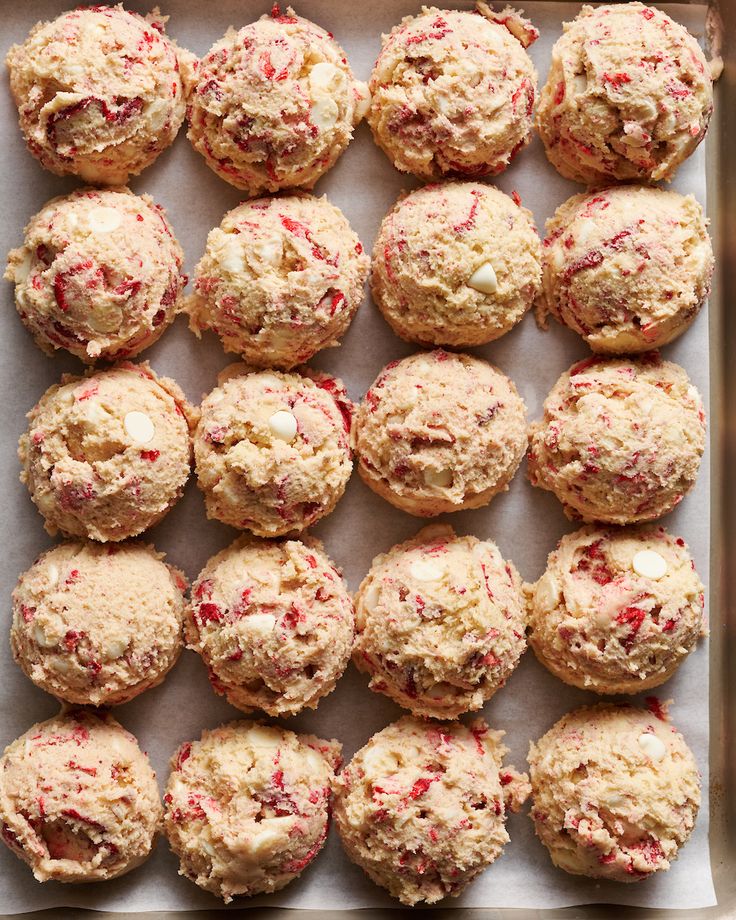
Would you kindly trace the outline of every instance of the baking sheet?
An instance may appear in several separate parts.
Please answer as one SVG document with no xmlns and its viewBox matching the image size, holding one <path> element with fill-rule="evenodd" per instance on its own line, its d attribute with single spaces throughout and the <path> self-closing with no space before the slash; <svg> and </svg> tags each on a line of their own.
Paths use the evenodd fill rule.
<svg viewBox="0 0 736 920">
<path fill-rule="evenodd" d="M 509 819 L 511 841 L 502 857 L 457 899 L 446 899 L 442 907 L 556 907 L 597 902 L 666 908 L 696 908 L 715 904 L 708 847 L 708 643 L 703 641 L 658 695 L 675 700 L 670 714 L 695 753 L 703 778 L 703 804 L 693 835 L 670 871 L 633 886 L 575 878 L 555 869 L 535 835 L 526 811 Z M 35 348 L 16 316 L 9 282 L 2 287 L 0 386 L 3 395 L 0 479 L 5 497 L 4 549 L 0 557 L 0 586 L 3 598 L 0 650 L 0 748 L 59 708 L 53 699 L 34 687 L 13 663 L 5 636 L 10 624 L 10 593 L 19 575 L 50 542 L 24 488 L 19 483 L 15 444 L 25 425 L 24 414 L 63 371 L 80 372 L 78 360 L 61 354 L 51 361 Z M 221 903 L 177 875 L 177 862 L 162 838 L 149 862 L 126 877 L 96 886 L 37 885 L 25 865 L 0 846 L 1 910 L 10 913 L 65 906 L 124 911 L 213 909 Z M 166 779 L 168 758 L 179 743 L 240 714 L 212 692 L 199 657 L 186 651 L 164 684 L 114 712 L 150 754 L 162 786 Z M 553 496 L 528 485 L 525 462 L 507 492 L 486 508 L 444 517 L 460 532 L 494 539 L 527 581 L 538 578 L 559 535 L 574 529 Z M 182 131 L 174 146 L 130 186 L 137 192 L 147 192 L 166 207 L 192 270 L 203 250 L 206 234 L 242 196 L 213 174 L 189 145 Z M 415 533 L 424 523 L 389 506 L 365 487 L 355 474 L 335 512 L 314 528 L 354 590 L 376 554 Z M 510 761 L 525 769 L 528 745 L 569 709 L 598 698 L 563 684 L 544 671 L 529 650 L 505 688 L 482 711 L 492 726 L 506 730 Z M 415 181 L 396 172 L 362 125 L 340 162 L 316 187 L 342 209 L 369 251 L 381 220 L 402 188 L 414 187 Z M 530 315 L 509 335 L 474 352 L 500 366 L 516 383 L 527 404 L 530 420 L 539 417 L 542 401 L 561 372 L 588 352 L 581 340 L 551 321 L 549 332 L 540 332 Z M 274 896 L 236 901 L 230 909 L 261 905 L 323 909 L 399 906 L 345 858 L 333 828 L 324 851 L 302 877 Z M 50 197 L 71 190 L 77 183 L 47 174 L 24 149 L 4 73 L 0 109 L 5 165 L 0 182 L 4 209 L 0 235 L 0 256 L 20 242 L 23 224 Z M 334 692 L 316 710 L 287 721 L 288 727 L 342 740 L 346 760 L 375 732 L 402 714 L 398 707 L 367 689 L 367 679 L 350 667 Z M 369 4 L 341 3 L 337 0 L 301 0 L 296 10 L 332 31 L 345 48 L 356 74 L 366 80 L 380 46 L 380 35 L 420 4 L 406 0 L 374 0 Z M 415 350 L 393 335 L 367 296 L 340 348 L 318 354 L 311 363 L 343 377 L 353 398 L 359 399 L 385 363 Z M 234 530 L 206 520 L 201 496 L 192 480 L 181 502 L 148 536 L 193 578 L 209 557 L 237 536 Z M 146 355 L 157 371 L 174 377 L 194 402 L 215 385 L 217 372 L 231 361 L 211 332 L 198 343 L 181 318 Z M 206 6 L 195 0 L 162 2 L 172 37 L 201 56 L 230 24 L 240 26 L 267 11 L 269 1 L 219 0 Z M 580 188 L 562 179 L 547 162 L 537 138 L 495 183 L 508 193 L 515 189 L 535 215 L 540 230 L 557 205 Z M 707 583 L 709 554 L 709 457 L 706 451 L 696 488 L 663 523 L 688 540 L 703 582 Z M 708 405 L 708 323 L 705 309 L 685 336 L 664 350 L 665 356 L 684 365 Z M 542 84 L 562 21 L 575 17 L 578 4 L 531 2 L 523 6 L 542 34 L 530 50 Z M 40 18 L 52 18 L 68 6 L 65 2 L 32 0 L 3 7 L 1 55 Z M 702 146 L 680 170 L 672 187 L 706 201 L 705 154 Z M 702 38 L 706 6 L 665 3 L 662 8 Z M 146 13 L 148 5 L 132 1 L 127 7 Z"/>
</svg>

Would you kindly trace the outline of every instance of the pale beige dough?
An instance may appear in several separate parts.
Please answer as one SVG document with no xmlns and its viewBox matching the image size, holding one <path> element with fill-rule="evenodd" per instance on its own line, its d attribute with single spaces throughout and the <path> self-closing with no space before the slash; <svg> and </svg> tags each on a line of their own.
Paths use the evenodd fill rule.
<svg viewBox="0 0 736 920">
<path fill-rule="evenodd" d="M 347 854 L 375 882 L 406 905 L 436 902 L 447 896 L 456 896 L 500 855 L 509 838 L 505 827 L 507 808 L 517 812 L 530 792 L 527 776 L 501 764 L 507 749 L 501 742 L 504 732 L 490 730 L 482 718 L 470 723 L 425 721 L 406 716 L 374 735 L 339 774 L 334 787 L 336 824 Z"/>
<path fill-rule="evenodd" d="M 525 649 L 526 619 L 519 575 L 512 563 L 505 561 L 494 543 L 469 536 L 457 536 L 449 525 L 430 525 L 409 540 L 376 557 L 355 598 L 357 635 L 352 658 L 358 669 L 370 674 L 370 686 L 420 717 L 455 718 L 467 711 L 480 709 L 509 678 Z"/>
<path fill-rule="evenodd" d="M 525 406 L 512 381 L 489 363 L 471 356 L 437 351 L 416 354 L 387 365 L 368 391 L 355 416 L 352 435 L 360 476 L 374 491 L 395 506 L 416 516 L 431 517 L 445 512 L 484 506 L 498 493 L 506 489 L 525 452 L 527 440 Z"/>
<path fill-rule="evenodd" d="M 6 60 L 10 76 L 10 86 L 19 114 L 20 125 L 31 153 L 48 169 L 59 175 L 74 174 L 91 183 L 121 185 L 153 162 L 174 139 L 184 119 L 187 91 L 194 59 L 163 34 L 167 17 L 160 16 L 157 9 L 144 18 L 119 6 L 79 8 L 64 13 L 52 21 L 37 23 L 23 44 L 10 47 Z"/>
<path fill-rule="evenodd" d="M 312 22 L 296 15 L 290 7 L 282 14 L 276 3 L 271 13 L 237 31 L 231 28 L 201 60 L 188 108 L 189 140 L 215 173 L 250 196 L 295 187 L 310 188 L 335 163 L 350 142 L 354 129 L 364 116 L 369 96 L 366 84 L 356 80 L 343 51 L 330 34 Z"/>
<path fill-rule="evenodd" d="M 383 46 L 369 81 L 371 100 L 367 118 L 375 140 L 398 169 L 428 181 L 450 176 L 476 177 L 503 172 L 513 156 L 529 142 L 538 74 L 525 50 L 538 36 L 538 31 L 510 7 L 497 14 L 484 2 L 477 2 L 475 11 L 447 10 L 424 6 L 418 15 L 405 17 L 383 40 Z"/>
<path fill-rule="evenodd" d="M 671 179 L 679 165 L 691 154 L 705 135 L 713 108 L 712 72 L 696 39 L 683 27 L 660 10 L 635 2 L 597 7 L 584 6 L 575 20 L 564 24 L 564 33 L 554 45 L 548 79 L 541 92 L 536 123 L 550 161 L 564 177 L 593 186 L 615 181 Z"/>
<path fill-rule="evenodd" d="M 705 444 L 706 421 L 701 397 L 683 368 L 653 352 L 637 358 L 590 358 L 578 363 L 560 377 L 544 403 L 543 418 L 530 427 L 528 471 L 532 484 L 555 493 L 569 518 L 618 524 L 652 521 L 671 511 L 694 486 Z"/>
<path fill-rule="evenodd" d="M 134 356 L 155 342 L 181 310 L 180 294 L 187 280 L 182 270 L 183 254 L 162 209 L 148 195 L 138 196 L 123 188 L 106 190 L 82 189 L 49 201 L 30 221 L 25 230 L 23 245 L 9 252 L 5 278 L 15 283 L 15 302 L 21 319 L 41 349 L 50 355 L 63 348 L 87 362 Z"/>
<path fill-rule="evenodd" d="M 531 213 L 494 187 L 474 182 L 448 182 L 424 187 L 402 197 L 384 219 L 373 249 L 371 284 L 374 299 L 394 331 L 404 339 L 424 345 L 475 346 L 502 336 L 521 320 L 539 292 L 541 275 L 541 248 Z"/>
<path fill-rule="evenodd" d="M 321 850 L 328 833 L 331 783 L 340 760 L 340 743 L 253 722 L 239 720 L 202 733 L 201 740 L 183 743 L 171 760 L 171 773 L 166 787 L 164 827 L 171 847 L 180 860 L 179 873 L 228 903 L 236 896 L 274 892 L 298 877 Z"/>
<path fill-rule="evenodd" d="M 143 863 L 149 855 L 161 822 L 162 808 L 154 771 L 135 738 L 108 714 L 74 709 L 35 725 L 7 747 L 0 761 L 0 835 L 7 846 L 31 867 L 36 880 L 75 883 L 101 881 L 118 877 Z"/>
<path fill-rule="evenodd" d="M 158 377 L 148 365 L 123 362 L 115 367 L 78 377 L 64 374 L 60 384 L 50 387 L 28 414 L 29 428 L 20 438 L 21 481 L 25 483 L 50 535 L 82 536 L 103 542 L 121 540 L 137 535 L 157 523 L 178 500 L 190 473 L 191 432 L 197 417 L 173 379 Z"/>
<path fill-rule="evenodd" d="M 194 451 L 199 488 L 203 491 L 208 516 L 238 528 L 247 529 L 260 536 L 274 537 L 302 530 L 333 510 L 343 493 L 353 467 L 349 441 L 352 405 L 340 380 L 304 367 L 299 374 L 270 371 L 251 373 L 245 365 L 232 365 L 220 374 L 219 386 L 202 400 L 201 418 L 194 436 Z"/>
<path fill-rule="evenodd" d="M 640 881 L 668 868 L 693 829 L 700 801 L 700 777 L 695 760 L 682 735 L 665 720 L 665 714 L 658 706 L 655 713 L 624 705 L 602 703 L 592 707 L 582 707 L 564 716 L 535 744 L 530 744 L 529 759 L 533 801 L 531 814 L 538 837 L 547 848 L 555 865 L 570 873 L 625 882 Z"/>
<path fill-rule="evenodd" d="M 251 365 L 289 369 L 311 358 L 319 349 L 338 345 L 362 299 L 369 263 L 359 240 L 340 210 L 323 198 L 302 194 L 248 201 L 226 214 L 220 226 L 209 232 L 205 254 L 195 269 L 195 293 L 190 299 L 191 328 L 196 334 L 212 328 L 220 337 L 226 350 L 240 355 Z"/>
</svg>

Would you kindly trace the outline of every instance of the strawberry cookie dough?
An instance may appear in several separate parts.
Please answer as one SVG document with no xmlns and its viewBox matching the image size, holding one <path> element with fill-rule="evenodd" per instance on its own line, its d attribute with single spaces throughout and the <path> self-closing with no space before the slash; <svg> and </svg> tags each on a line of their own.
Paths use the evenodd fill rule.
<svg viewBox="0 0 736 920">
<path fill-rule="evenodd" d="M 187 583 L 182 573 L 162 561 L 163 556 L 149 546 L 134 543 L 106 546 L 82 542 L 61 544 L 44 553 L 20 578 L 13 594 L 13 617 L 10 639 L 14 659 L 37 686 L 66 702 L 99 706 L 123 703 L 161 682 L 178 658 L 183 645 L 182 631 Z"/>
<path fill-rule="evenodd" d="M 539 839 L 547 848 L 555 865 L 569 873 L 624 882 L 640 881 L 668 868 L 693 829 L 700 801 L 700 776 L 693 756 L 680 733 L 669 724 L 661 705 L 653 706 L 655 713 L 628 706 L 604 703 L 591 707 L 582 707 L 564 716 L 535 744 L 530 744 L 529 759 L 533 801 L 531 813 Z"/>
<path fill-rule="evenodd" d="M 301 874 L 323 847 L 328 833 L 331 786 L 340 758 L 341 744 L 253 722 L 242 721 L 228 723 L 214 730 L 204 731 L 200 740 L 183 744 L 173 757 L 165 797 L 165 829 L 171 848 L 180 860 L 180 873 L 227 903 L 240 894 L 248 896 L 277 891 Z"/>
<path fill-rule="evenodd" d="M 332 167 L 347 146 L 368 105 L 367 85 L 356 80 L 341 47 L 336 43 L 331 34 L 287 8 L 283 15 L 275 3 L 271 13 L 237 31 L 231 28 L 199 63 L 198 76 L 189 100 L 188 117 L 190 125 L 188 137 L 213 171 L 226 181 L 251 195 L 296 187 L 311 188 L 320 177 Z"/>
<path fill-rule="evenodd" d="M 587 526 L 563 537 L 548 559 L 546 572 L 535 584 L 526 586 L 529 605 L 529 641 L 541 663 L 566 683 L 602 694 L 634 693 L 660 685 L 672 675 L 703 633 L 704 589 L 683 539 L 671 537 L 663 527 L 633 527 L 616 529 Z"/>
<path fill-rule="evenodd" d="M 560 377 L 545 401 L 543 418 L 530 427 L 528 472 L 532 484 L 555 493 L 569 518 L 618 524 L 652 521 L 671 511 L 694 486 L 705 444 L 706 424 L 702 401 L 683 368 L 662 358 L 655 351 L 638 358 L 589 358 L 575 365 Z"/>
<path fill-rule="evenodd" d="M 507 808 L 517 812 L 530 792 L 527 776 L 501 764 L 507 749 L 501 742 L 503 732 L 491 730 L 481 718 L 466 726 L 457 722 L 423 721 L 406 716 L 374 735 L 336 778 L 334 817 L 348 856 L 364 870 L 372 880 L 404 904 L 434 903 L 447 896 L 458 896 L 471 881 L 499 857 L 509 839 L 505 826 Z"/>
<path fill-rule="evenodd" d="M 387 365 L 367 393 L 357 412 L 352 432 L 360 476 L 371 489 L 395 506 L 416 516 L 431 517 L 441 513 L 484 506 L 498 493 L 506 489 L 525 453 L 527 442 L 525 406 L 512 381 L 491 365 L 473 356 L 436 351 L 416 354 Z"/>
<path fill-rule="evenodd" d="M 88 537 L 102 542 L 122 540 L 141 533 L 161 519 L 180 497 L 190 471 L 190 428 L 194 423 L 194 415 L 179 387 L 171 379 L 157 376 L 147 364 L 122 363 L 114 368 L 81 377 L 64 375 L 60 384 L 52 386 L 28 414 L 29 428 L 19 441 L 19 456 L 23 469 L 20 480 L 26 484 L 50 534 Z"/>
<path fill-rule="evenodd" d="M 332 691 L 348 663 L 354 635 L 354 609 L 344 581 L 318 540 L 306 537 L 301 541 L 267 541 L 244 536 L 209 560 L 193 586 L 187 626 L 188 646 L 199 653 L 207 666 L 213 688 L 226 696 L 231 704 L 246 712 L 258 707 L 273 716 L 296 714 L 304 708 L 316 708 L 320 699 Z"/>
<path fill-rule="evenodd" d="M 15 299 L 19 315 L 40 348 L 52 356 L 57 349 L 65 349 L 86 362 L 134 356 L 155 342 L 180 310 L 180 294 L 187 281 L 181 270 L 183 254 L 162 209 L 148 196 L 137 196 L 126 189 L 104 190 L 84 189 L 51 200 L 27 224 L 23 246 L 10 252 L 5 277 L 15 283 Z"/>
<path fill-rule="evenodd" d="M 7 846 L 30 866 L 37 880 L 75 883 L 101 881 L 117 877 L 144 863 L 150 852 L 163 814 L 155 774 L 135 738 L 109 715 L 73 709 L 34 726 L 6 748 L 0 762 L 0 835 Z"/>
<path fill-rule="evenodd" d="M 591 185 L 619 181 L 671 179 L 679 165 L 692 153 L 705 135 L 713 108 L 712 71 L 696 39 L 683 27 L 660 10 L 636 2 L 596 7 L 584 6 L 575 20 L 564 24 L 565 31 L 554 46 L 548 78 L 540 96 L 536 123 L 550 161 L 563 177 Z"/>
<path fill-rule="evenodd" d="M 421 530 L 416 536 L 375 559 L 356 596 L 357 637 L 353 653 L 354 665 L 370 675 L 370 688 L 383 693 L 418 716 L 454 719 L 466 711 L 479 709 L 508 680 L 525 648 L 525 614 L 519 575 L 513 565 L 504 560 L 494 542 L 458 535 L 448 525 L 432 525 Z"/>
<path fill-rule="evenodd" d="M 715 261 L 703 210 L 694 197 L 656 188 L 625 186 L 576 195 L 560 206 L 547 224 L 543 250 L 543 294 L 538 317 L 543 324 L 547 312 L 582 336 L 594 352 L 624 354 L 647 351 L 665 345 L 683 333 L 693 321 L 708 294 Z"/>
<path fill-rule="evenodd" d="M 340 380 L 302 367 L 302 373 L 252 372 L 244 365 L 232 365 L 220 374 L 219 385 L 203 400 L 200 421 L 193 438 L 198 483 L 204 494 L 208 517 L 238 528 L 247 529 L 260 536 L 274 537 L 302 530 L 333 510 L 343 493 L 352 470 L 352 457 L 349 444 L 352 405 Z"/>
<path fill-rule="evenodd" d="M 226 350 L 241 355 L 249 365 L 289 369 L 307 360 L 324 347 L 338 345 L 361 301 L 369 263 L 360 242 L 341 211 L 325 199 L 303 194 L 247 201 L 225 215 L 221 225 L 210 232 L 204 256 L 196 268 L 194 296 L 190 298 L 191 329 L 198 335 L 208 328 L 218 333 Z"/>
<path fill-rule="evenodd" d="M 474 11 L 446 10 L 424 7 L 419 15 L 404 18 L 383 40 L 383 46 L 370 79 L 371 102 L 367 117 L 375 140 L 399 170 L 413 174 L 426 181 L 450 175 L 473 177 L 502 172 L 515 154 L 529 142 L 537 79 L 536 71 L 525 49 L 538 37 L 538 31 L 510 7 L 497 15 L 481 0 Z"/>
<path fill-rule="evenodd" d="M 540 244 L 531 213 L 496 188 L 476 182 L 447 182 L 418 189 L 401 198 L 384 220 L 374 246 L 371 281 L 373 297 L 392 329 L 404 339 L 424 345 L 475 346 L 498 338 L 519 322 L 534 301 L 540 287 Z"/>
<path fill-rule="evenodd" d="M 38 23 L 22 45 L 12 45 L 6 59 L 10 77 L 10 87 L 19 112 L 20 125 L 31 153 L 48 169 L 59 175 L 74 174 L 91 183 L 121 185 L 153 162 L 163 150 L 172 143 L 184 119 L 187 88 L 184 75 L 190 73 L 194 56 L 180 49 L 163 33 L 167 17 L 160 16 L 157 10 L 145 18 L 118 5 L 81 8 L 66 12 L 51 22 Z"/>
</svg>

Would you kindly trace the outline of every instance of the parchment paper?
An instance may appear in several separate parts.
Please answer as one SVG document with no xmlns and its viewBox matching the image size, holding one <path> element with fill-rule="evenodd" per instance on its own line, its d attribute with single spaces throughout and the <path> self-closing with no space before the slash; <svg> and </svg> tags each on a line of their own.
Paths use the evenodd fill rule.
<svg viewBox="0 0 736 920">
<path fill-rule="evenodd" d="M 503 856 L 458 899 L 448 899 L 442 906 L 546 908 L 597 902 L 689 909 L 715 903 L 708 849 L 708 645 L 704 641 L 660 692 L 662 699 L 674 698 L 671 716 L 693 749 L 703 776 L 703 805 L 694 833 L 670 871 L 635 886 L 576 879 L 553 867 L 526 813 L 509 817 L 510 842 Z M 0 628 L 0 747 L 59 709 L 55 701 L 33 686 L 12 662 L 6 637 L 10 622 L 10 593 L 17 577 L 49 543 L 40 518 L 17 477 L 16 441 L 25 426 L 24 414 L 63 371 L 79 372 L 81 365 L 71 356 L 44 357 L 24 331 L 14 309 L 10 283 L 2 285 L 0 388 L 3 398 L 0 473 L 5 503 L 3 550 L 0 556 L 1 623 Z M 214 908 L 220 903 L 177 874 L 177 862 L 161 838 L 149 862 L 129 875 L 109 883 L 85 886 L 35 883 L 27 867 L 0 846 L 1 911 L 16 912 L 63 906 L 133 911 Z M 178 743 L 239 714 L 212 691 L 199 657 L 187 651 L 163 685 L 115 711 L 150 754 L 161 784 L 166 781 L 168 759 Z M 131 185 L 136 192 L 148 192 L 167 208 L 191 270 L 203 251 L 206 234 L 241 195 L 213 174 L 189 145 L 182 131 L 174 146 Z M 553 496 L 529 486 L 524 462 L 509 491 L 484 509 L 452 515 L 457 530 L 493 538 L 528 581 L 538 578 L 559 535 L 573 529 Z M 314 529 L 355 589 L 376 554 L 417 532 L 423 522 L 392 508 L 362 485 L 356 473 L 336 511 Z M 594 695 L 569 688 L 546 672 L 528 651 L 507 686 L 483 710 L 492 727 L 506 729 L 511 761 L 525 769 L 528 746 L 570 708 L 594 701 Z M 394 170 L 362 124 L 348 151 L 315 189 L 342 207 L 369 252 L 380 221 L 400 191 L 416 183 Z M 475 353 L 496 363 L 514 379 L 526 401 L 531 419 L 539 416 L 542 401 L 561 372 L 588 352 L 581 340 L 555 323 L 543 334 L 530 314 L 513 332 Z M 45 172 L 24 149 L 4 73 L 0 104 L 4 159 L 0 256 L 21 242 L 24 223 L 47 199 L 76 185 Z M 235 903 L 234 908 L 262 904 L 321 909 L 398 906 L 345 858 L 334 828 L 324 851 L 302 877 L 274 896 Z M 367 689 L 367 679 L 350 667 L 333 693 L 317 709 L 287 722 L 289 727 L 341 739 L 346 759 L 373 734 L 401 714 L 399 708 Z M 367 79 L 384 33 L 403 16 L 417 11 L 418 0 L 373 0 L 369 3 L 301 0 L 297 11 L 331 30 L 343 45 L 358 76 Z M 343 376 L 354 399 L 359 399 L 385 363 L 415 350 L 393 335 L 367 296 L 341 347 L 315 357 L 313 364 Z M 182 500 L 149 536 L 193 579 L 208 557 L 235 539 L 235 531 L 205 518 L 203 500 L 192 479 Z M 174 376 L 194 402 L 215 385 L 217 372 L 234 358 L 225 355 L 213 333 L 197 341 L 181 318 L 146 355 L 157 371 Z M 237 27 L 258 17 L 271 3 L 246 0 L 162 0 L 172 36 L 201 56 L 232 22 Z M 505 192 L 518 191 L 542 228 L 556 206 L 580 188 L 561 179 L 545 158 L 537 138 L 496 182 Z M 663 523 L 689 541 L 702 579 L 707 580 L 709 556 L 709 459 L 706 453 L 696 488 Z M 708 402 L 708 323 L 705 309 L 685 336 L 665 350 L 667 357 L 683 364 Z M 543 34 L 531 50 L 542 84 L 562 21 L 575 17 L 577 4 L 529 2 L 523 6 Z M 35 20 L 51 18 L 67 7 L 66 1 L 30 0 L 2 6 L 2 50 L 23 39 Z M 672 187 L 706 201 L 705 159 L 702 146 L 680 170 Z M 701 37 L 705 20 L 705 7 L 674 4 L 662 7 Z M 149 7 L 134 1 L 128 6 L 144 13 Z"/>
</svg>

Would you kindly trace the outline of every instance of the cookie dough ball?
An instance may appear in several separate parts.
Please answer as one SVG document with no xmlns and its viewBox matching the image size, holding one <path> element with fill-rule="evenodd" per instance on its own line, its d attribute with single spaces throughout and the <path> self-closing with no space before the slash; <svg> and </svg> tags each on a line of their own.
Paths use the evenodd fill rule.
<svg viewBox="0 0 736 920">
<path fill-rule="evenodd" d="M 171 847 L 180 860 L 179 873 L 228 903 L 236 896 L 275 892 L 300 875 L 321 850 L 328 833 L 331 784 L 340 759 L 341 744 L 253 722 L 239 721 L 203 733 L 200 740 L 183 744 L 173 757 L 165 797 L 165 830 Z"/>
<path fill-rule="evenodd" d="M 327 556 L 320 541 L 307 537 L 300 541 L 267 541 L 244 536 L 209 560 L 194 584 L 187 624 L 188 646 L 203 656 L 214 690 L 225 695 L 230 703 L 246 713 L 257 707 L 272 716 L 293 715 L 305 708 L 316 708 L 320 699 L 331 692 L 348 664 L 354 635 L 354 614 L 352 601 L 339 571 Z"/>
<path fill-rule="evenodd" d="M 77 542 L 59 545 L 46 552 L 20 578 L 13 594 L 13 617 L 10 640 L 14 658 L 28 677 L 40 688 L 67 702 L 97 706 L 123 703 L 161 682 L 178 659 L 182 646 L 182 631 L 187 583 L 182 573 L 162 561 L 164 557 L 149 546 L 134 543 L 108 546 Z"/>
<path fill-rule="evenodd" d="M 197 334 L 206 329 L 215 330 L 227 351 L 241 355 L 249 365 L 290 369 L 326 347 L 338 345 L 362 299 L 369 261 L 343 213 L 325 199 L 304 194 L 247 201 L 228 213 L 208 237 L 205 253 L 195 271 L 195 295 L 190 299 L 191 329 Z"/>
<path fill-rule="evenodd" d="M 660 10 L 636 2 L 596 7 L 584 6 L 575 20 L 564 24 L 564 32 L 554 46 L 549 76 L 540 96 L 536 123 L 549 160 L 563 177 L 591 185 L 617 181 L 671 179 L 678 166 L 689 157 L 705 135 L 713 107 L 712 72 L 696 39 L 683 27 Z"/>
<path fill-rule="evenodd" d="M 539 292 L 541 273 L 541 249 L 531 213 L 496 188 L 478 183 L 450 182 L 421 188 L 401 198 L 384 220 L 374 247 L 371 280 L 374 299 L 394 331 L 404 339 L 424 345 L 476 346 L 500 337 L 521 320 Z"/>
<path fill-rule="evenodd" d="M 615 354 L 640 353 L 670 343 L 689 327 L 708 295 L 715 261 L 703 210 L 694 197 L 656 188 L 625 186 L 574 196 L 560 206 L 547 224 L 543 253 L 543 293 L 540 312 L 542 323 L 547 312 L 582 336 L 594 352 Z"/>
<path fill-rule="evenodd" d="M 356 596 L 357 636 L 352 658 L 358 669 L 370 674 L 370 688 L 385 694 L 418 717 L 455 718 L 467 711 L 480 709 L 506 681 L 515 668 L 525 648 L 525 615 L 520 578 L 514 566 L 503 559 L 495 543 L 470 536 L 457 536 L 449 525 L 435 525 L 425 528 L 409 540 L 376 557 Z"/>
<path fill-rule="evenodd" d="M 75 883 L 101 881 L 117 877 L 139 866 L 149 855 L 163 814 L 155 775 L 146 755 L 141 751 L 135 738 L 109 715 L 73 709 L 34 726 L 7 747 L 0 761 L 0 835 L 7 846 L 31 867 L 36 880 Z"/>
<path fill-rule="evenodd" d="M 530 427 L 528 472 L 532 484 L 555 493 L 569 518 L 618 524 L 652 521 L 671 511 L 693 487 L 704 449 L 706 425 L 702 401 L 682 366 L 663 360 L 656 351 L 638 358 L 589 358 L 575 365 L 560 377 L 545 401 L 543 418 Z"/>
<path fill-rule="evenodd" d="M 416 16 L 405 17 L 383 40 L 383 46 L 370 79 L 371 102 L 367 117 L 375 140 L 398 169 L 428 181 L 451 175 L 474 177 L 502 172 L 515 154 L 529 142 L 538 74 L 525 50 L 539 35 L 531 23 L 509 8 L 497 15 L 483 2 L 478 2 L 476 12 L 425 8 Z"/>
<path fill-rule="evenodd" d="M 229 183 L 253 195 L 296 187 L 311 188 L 335 163 L 350 142 L 354 127 L 362 120 L 368 101 L 367 85 L 356 80 L 343 51 L 328 32 L 288 8 L 283 16 L 276 3 L 271 13 L 237 31 L 231 28 L 200 62 L 197 80 L 189 100 L 189 139 L 213 171 Z"/>
<path fill-rule="evenodd" d="M 23 246 L 10 252 L 5 277 L 15 283 L 15 299 L 19 315 L 39 347 L 52 356 L 57 349 L 65 349 L 85 361 L 112 360 L 135 355 L 155 342 L 180 310 L 180 294 L 187 281 L 182 269 L 183 254 L 162 209 L 148 196 L 137 196 L 126 189 L 106 190 L 83 189 L 51 200 L 27 224 Z"/>
<path fill-rule="evenodd" d="M 302 367 L 303 373 L 251 372 L 241 364 L 229 367 L 220 376 L 218 386 L 203 400 L 201 418 L 193 439 L 198 484 L 204 494 L 208 517 L 262 536 L 273 537 L 303 530 L 333 510 L 344 491 L 353 467 L 349 441 L 352 405 L 340 380 Z"/>
<path fill-rule="evenodd" d="M 18 109 L 20 125 L 31 153 L 47 168 L 58 175 L 74 174 L 91 183 L 121 185 L 148 166 L 172 143 L 184 119 L 187 89 L 184 76 L 190 72 L 194 56 L 182 51 L 163 33 L 167 17 L 160 17 L 157 10 L 145 18 L 119 6 L 80 8 L 64 13 L 51 22 L 39 22 L 22 45 L 12 45 L 7 55 L 11 91 Z"/>
<path fill-rule="evenodd" d="M 530 792 L 527 776 L 501 765 L 507 749 L 501 742 L 503 732 L 491 731 L 481 718 L 467 726 L 457 722 L 427 722 L 406 716 L 374 735 L 354 756 L 335 781 L 334 815 L 346 854 L 366 872 L 370 878 L 407 906 L 423 901 L 430 905 L 449 895 L 456 896 L 500 855 L 509 838 L 505 826 L 507 806 L 516 812 Z"/>
<path fill-rule="evenodd" d="M 683 539 L 670 536 L 662 526 L 616 529 L 588 526 L 563 537 L 548 559 L 546 572 L 535 584 L 526 586 L 529 605 L 530 643 L 541 663 L 566 683 L 602 694 L 636 693 L 659 685 L 669 679 L 703 633 L 704 589 Z"/>
<path fill-rule="evenodd" d="M 700 778 L 694 758 L 683 738 L 662 716 L 629 706 L 603 703 L 592 707 L 582 707 L 561 718 L 536 744 L 530 744 L 529 759 L 533 801 L 531 814 L 538 837 L 547 848 L 555 865 L 570 873 L 623 882 L 636 882 L 668 868 L 693 829 L 700 801 Z"/>
<path fill-rule="evenodd" d="M 190 428 L 194 423 L 194 415 L 179 387 L 171 379 L 157 376 L 147 364 L 123 363 L 114 368 L 81 377 L 64 375 L 60 384 L 51 386 L 28 415 L 29 427 L 19 441 L 19 456 L 23 469 L 21 476 L 51 535 L 82 536 L 103 542 L 121 540 L 139 534 L 159 521 L 179 499 L 190 471 Z"/>
<path fill-rule="evenodd" d="M 409 513 L 424 517 L 486 505 L 498 493 L 506 489 L 521 461 L 527 446 L 525 406 L 512 381 L 491 365 L 473 356 L 436 351 L 417 354 L 387 365 L 367 393 L 356 414 L 353 429 L 353 441 L 358 461 L 358 471 L 366 484 L 393 505 Z"/>
</svg>

